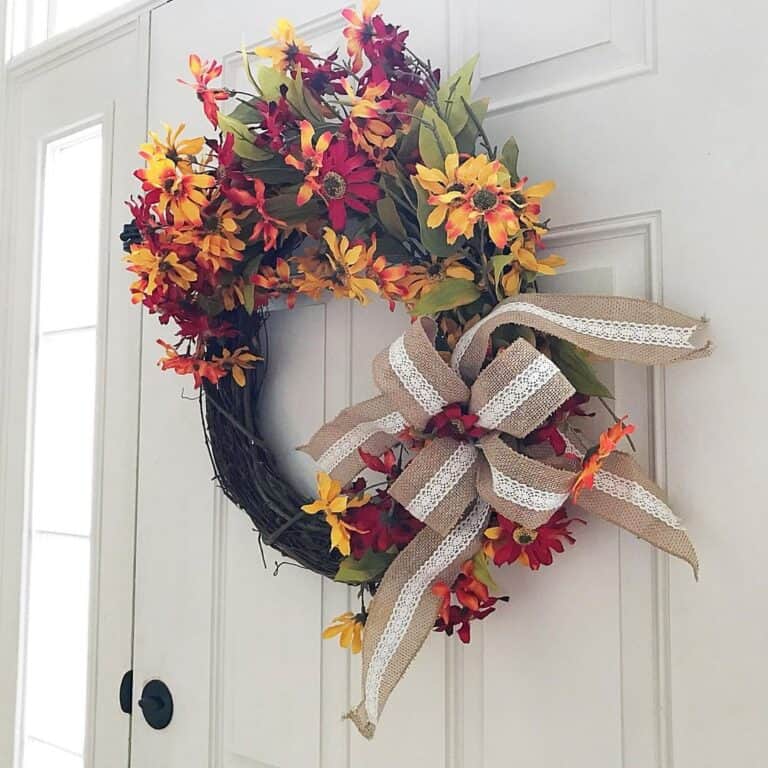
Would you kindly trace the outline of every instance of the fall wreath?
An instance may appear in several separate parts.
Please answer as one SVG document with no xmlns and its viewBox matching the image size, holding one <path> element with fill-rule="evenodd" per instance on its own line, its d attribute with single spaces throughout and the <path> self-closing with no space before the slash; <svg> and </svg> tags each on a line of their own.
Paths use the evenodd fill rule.
<svg viewBox="0 0 768 768">
<path fill-rule="evenodd" d="M 370 737 L 387 698 L 431 629 L 469 641 L 471 624 L 493 613 L 499 600 L 489 566 L 518 563 L 536 571 L 574 540 L 575 504 L 698 566 L 692 544 L 658 488 L 617 444 L 635 428 L 620 418 L 593 444 L 585 443 L 579 427 L 593 397 L 606 405 L 611 396 L 590 367 L 592 355 L 657 365 L 706 355 L 710 346 L 693 343 L 700 322 L 640 299 L 540 294 L 536 278 L 554 273 L 564 260 L 542 251 L 547 225 L 540 204 L 555 186 L 518 176 L 518 145 L 510 138 L 499 151 L 482 128 L 489 101 L 471 99 L 474 59 L 448 78 L 408 47 L 408 32 L 382 19 L 377 0 L 364 0 L 361 11 L 344 10 L 346 50 L 320 56 L 282 19 L 273 32 L 275 44 L 242 53 L 252 93 L 217 86 L 222 65 L 191 55 L 192 86 L 216 135 L 186 139 L 182 126 L 151 137 L 141 148 L 141 193 L 129 202 L 133 220 L 122 232 L 134 301 L 177 329 L 173 342 L 162 341 L 161 368 L 192 376 L 200 394 L 205 436 L 217 480 L 229 498 L 249 515 L 266 543 L 316 573 L 359 588 L 360 610 L 340 616 L 324 632 L 354 652 L 363 649 L 363 701 L 349 716 Z M 291 308 L 301 294 L 316 300 L 325 294 L 366 304 L 373 297 L 404 306 L 415 321 L 373 364 L 379 396 L 342 411 L 303 446 L 319 465 L 316 500 L 304 498 L 282 477 L 258 421 L 258 407 L 268 365 L 269 302 L 282 299 Z M 252 56 L 271 63 L 251 66 Z"/>
</svg>

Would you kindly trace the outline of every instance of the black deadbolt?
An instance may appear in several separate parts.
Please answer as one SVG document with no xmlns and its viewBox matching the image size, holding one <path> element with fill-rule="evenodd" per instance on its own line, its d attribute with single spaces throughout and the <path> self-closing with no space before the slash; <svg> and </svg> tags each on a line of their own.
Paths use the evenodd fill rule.
<svg viewBox="0 0 768 768">
<path fill-rule="evenodd" d="M 171 721 L 173 714 L 173 701 L 171 693 L 166 684 L 159 680 L 151 680 L 144 686 L 141 698 L 138 703 L 148 724 L 155 729 L 164 729 Z"/>
</svg>

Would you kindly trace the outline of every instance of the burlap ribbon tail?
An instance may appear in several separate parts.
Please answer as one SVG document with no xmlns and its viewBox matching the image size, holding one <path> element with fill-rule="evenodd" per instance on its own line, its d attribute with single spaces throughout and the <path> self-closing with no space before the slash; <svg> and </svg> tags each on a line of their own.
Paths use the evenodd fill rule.
<svg viewBox="0 0 768 768">
<path fill-rule="evenodd" d="M 358 449 L 378 455 L 396 444 L 405 428 L 423 431 L 430 419 L 450 404 L 461 403 L 478 416 L 477 424 L 489 432 L 475 442 L 436 437 L 412 458 L 388 492 L 426 526 L 390 565 L 371 603 L 363 643 L 363 701 L 349 715 L 363 735 L 371 739 L 385 702 L 434 626 L 441 601 L 430 590 L 437 580 L 452 584 L 462 564 L 478 550 L 491 510 L 532 529 L 543 524 L 567 502 L 580 465 L 577 447 L 569 445 L 570 459 L 534 458 L 514 450 L 505 435 L 523 439 L 575 392 L 554 363 L 521 338 L 502 351 L 482 371 L 492 331 L 505 323 L 521 324 L 569 341 L 600 356 L 649 364 L 669 363 L 708 355 L 709 345 L 697 346 L 692 342 L 700 323 L 686 316 L 643 300 L 611 297 L 527 294 L 503 302 L 459 339 L 449 367 L 435 349 L 436 323 L 423 317 L 373 360 L 373 378 L 382 395 L 342 411 L 338 417 L 321 428 L 304 448 L 324 471 L 346 484 L 365 468 Z M 604 463 L 591 489 L 583 490 L 578 505 L 685 560 L 697 571 L 696 554 L 686 532 L 665 501 L 664 494 L 627 454 L 615 453 Z"/>
</svg>

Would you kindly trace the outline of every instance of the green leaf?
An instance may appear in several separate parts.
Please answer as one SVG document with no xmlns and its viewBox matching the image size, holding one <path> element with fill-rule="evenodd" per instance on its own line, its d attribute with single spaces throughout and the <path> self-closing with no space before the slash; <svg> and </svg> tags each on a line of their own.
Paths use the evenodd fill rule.
<svg viewBox="0 0 768 768">
<path fill-rule="evenodd" d="M 506 254 L 496 254 L 490 259 L 496 288 L 498 288 L 499 284 L 504 268 L 514 260 L 515 254 L 510 252 Z"/>
<path fill-rule="evenodd" d="M 515 139 L 512 136 L 503 146 L 501 154 L 501 161 L 510 173 L 510 177 L 513 184 L 519 182 L 519 176 L 517 170 L 517 165 L 519 152 L 519 148 Z"/>
<path fill-rule="evenodd" d="M 417 151 L 420 128 L 420 119 L 423 113 L 425 106 L 424 102 L 418 101 L 411 111 L 413 116 L 411 125 L 408 131 L 404 133 L 401 132 L 402 137 L 399 142 L 399 147 L 397 151 L 398 157 L 402 162 L 411 162 L 413 154 Z"/>
<path fill-rule="evenodd" d="M 586 353 L 566 340 L 551 337 L 549 341 L 552 359 L 578 393 L 598 397 L 614 398 L 612 394 L 597 377 L 586 357 Z"/>
<path fill-rule="evenodd" d="M 277 102 L 280 98 L 282 87 L 286 89 L 285 95 L 288 102 L 298 114 L 311 122 L 316 123 L 321 119 L 319 104 L 311 95 L 307 95 L 299 71 L 294 77 L 287 73 L 281 72 L 270 67 L 260 67 L 258 74 L 259 85 L 265 100 Z"/>
<path fill-rule="evenodd" d="M 419 131 L 419 151 L 423 162 L 427 167 L 444 169 L 446 155 L 458 152 L 455 140 L 448 126 L 438 115 L 432 107 L 425 106 L 422 115 Z"/>
<path fill-rule="evenodd" d="M 253 141 L 253 137 L 247 126 L 232 116 L 219 114 L 218 119 L 219 128 L 222 132 L 234 134 L 234 151 L 239 156 L 250 160 L 259 161 L 267 160 L 274 157 L 273 153 L 254 145 Z"/>
<path fill-rule="evenodd" d="M 473 556 L 473 565 L 474 563 L 473 573 L 475 578 L 486 586 L 489 590 L 494 591 L 498 589 L 498 586 L 493 579 L 489 571 L 488 564 L 488 557 L 481 549 Z"/>
<path fill-rule="evenodd" d="M 262 115 L 254 105 L 257 100 L 252 100 L 249 102 L 241 102 L 229 116 L 229 118 L 236 120 L 244 124 L 260 123 L 262 120 Z"/>
<path fill-rule="evenodd" d="M 311 199 L 301 207 L 296 204 L 296 189 L 266 199 L 265 206 L 267 213 L 289 225 L 296 225 L 318 216 L 321 211 L 319 203 L 316 199 Z"/>
<path fill-rule="evenodd" d="M 474 154 L 477 140 L 479 134 L 477 126 L 473 120 L 468 119 L 466 124 L 456 136 L 456 142 L 459 152 L 469 154 Z M 478 123 L 481 124 L 485 118 L 489 107 L 490 97 L 485 97 L 476 101 L 465 107 L 467 114 L 471 111 Z"/>
<path fill-rule="evenodd" d="M 468 113 L 464 102 L 469 100 L 471 93 L 471 83 L 475 67 L 480 54 L 476 54 L 457 71 L 439 88 L 437 96 L 438 109 L 443 116 L 451 132 L 454 136 L 459 134 L 465 126 L 468 120 Z"/>
<path fill-rule="evenodd" d="M 399 215 L 395 204 L 391 197 L 383 197 L 377 201 L 377 212 L 380 219 L 386 230 L 394 237 L 401 240 L 406 240 L 407 234 L 404 225 Z"/>
<path fill-rule="evenodd" d="M 249 315 L 253 313 L 255 306 L 255 287 L 253 283 L 248 282 L 243 285 L 244 307 Z"/>
<path fill-rule="evenodd" d="M 337 572 L 334 578 L 335 581 L 355 585 L 373 581 L 379 578 L 384 573 L 396 556 L 396 552 L 390 551 L 379 553 L 368 549 L 359 561 L 350 556 L 341 561 Z"/>
<path fill-rule="evenodd" d="M 481 294 L 480 288 L 472 281 L 458 278 L 446 278 L 437 284 L 437 286 L 421 297 L 414 307 L 414 314 L 418 316 L 435 314 L 438 312 L 469 304 L 476 300 Z"/>
<path fill-rule="evenodd" d="M 297 184 L 301 182 L 302 178 L 302 174 L 297 170 L 286 164 L 281 157 L 273 155 L 269 160 L 255 161 L 245 160 L 243 164 L 244 171 L 249 175 L 260 178 L 266 184 L 273 184 L 277 185 L 286 184 Z"/>
<path fill-rule="evenodd" d="M 444 227 L 430 228 L 427 224 L 427 220 L 432 208 L 427 201 L 428 194 L 412 176 L 413 186 L 417 194 L 417 214 L 419 225 L 421 241 L 428 251 L 436 256 L 445 257 L 455 252 L 458 248 L 447 243 Z"/>
</svg>

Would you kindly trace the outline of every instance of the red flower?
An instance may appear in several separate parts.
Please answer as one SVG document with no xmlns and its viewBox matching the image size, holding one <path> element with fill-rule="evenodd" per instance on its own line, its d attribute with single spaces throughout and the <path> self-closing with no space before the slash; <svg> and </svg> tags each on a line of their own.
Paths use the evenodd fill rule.
<svg viewBox="0 0 768 768">
<path fill-rule="evenodd" d="M 526 445 L 536 444 L 548 441 L 556 455 L 563 455 L 566 449 L 565 439 L 558 428 L 572 415 L 587 417 L 592 417 L 595 413 L 587 413 L 580 407 L 589 401 L 589 396 L 577 393 L 567 400 L 547 419 L 546 423 L 528 435 L 524 441 Z"/>
<path fill-rule="evenodd" d="M 204 378 L 214 385 L 223 377 L 227 375 L 226 369 L 219 362 L 208 361 L 193 355 L 181 354 L 171 345 L 159 340 L 159 344 L 165 348 L 166 356 L 159 361 L 158 365 L 164 370 L 173 370 L 179 375 L 193 374 L 195 388 L 199 388 Z"/>
<path fill-rule="evenodd" d="M 585 488 L 592 488 L 594 481 L 594 477 L 600 469 L 604 461 L 615 449 L 619 441 L 625 436 L 632 434 L 635 430 L 635 425 L 623 423 L 629 417 L 625 416 L 600 435 L 598 446 L 588 451 L 582 462 L 582 469 L 574 482 L 571 492 L 572 499 L 576 501 L 581 490 Z"/>
<path fill-rule="evenodd" d="M 183 80 L 177 81 L 195 89 L 198 99 L 204 104 L 204 113 L 214 127 L 218 127 L 218 107 L 216 102 L 229 99 L 229 92 L 225 89 L 212 89 L 208 87 L 209 83 L 222 74 L 223 66 L 214 59 L 210 61 L 202 60 L 197 54 L 191 54 L 189 58 L 189 68 L 195 79 L 195 83 L 189 83 Z"/>
<path fill-rule="evenodd" d="M 411 542 L 416 534 L 425 526 L 383 491 L 379 491 L 371 502 L 361 507 L 348 510 L 344 517 L 354 528 L 350 535 L 352 555 L 358 560 L 368 551 L 384 552 L 393 547 L 401 549 Z"/>
<path fill-rule="evenodd" d="M 457 402 L 447 406 L 439 413 L 430 419 L 425 430 L 428 433 L 432 433 L 439 437 L 451 437 L 457 440 L 462 441 L 479 438 L 486 434 L 487 430 L 477 425 L 479 417 L 472 413 L 466 413 L 463 406 Z"/>
<path fill-rule="evenodd" d="M 573 544 L 575 540 L 568 527 L 572 521 L 586 522 L 577 518 L 568 518 L 562 507 L 544 524 L 535 529 L 528 528 L 497 514 L 497 526 L 490 527 L 485 532 L 484 552 L 498 565 L 513 563 L 518 561 L 534 570 L 538 570 L 541 565 L 551 565 L 553 561 L 552 551 L 561 553 L 565 550 L 561 538 Z"/>
<path fill-rule="evenodd" d="M 385 475 L 391 478 L 397 475 L 397 463 L 394 453 L 391 449 L 387 451 L 379 457 L 368 453 L 358 448 L 359 455 L 368 468 L 374 471 Z"/>
<path fill-rule="evenodd" d="M 509 598 L 505 596 L 496 598 L 489 595 L 488 587 L 474 576 L 474 561 L 468 560 L 463 564 L 461 572 L 450 589 L 445 582 L 437 581 L 432 588 L 432 593 L 441 598 L 441 603 L 434 631 L 444 631 L 448 636 L 452 635 L 455 627 L 459 627 L 457 635 L 464 644 L 470 642 L 470 622 L 474 620 L 482 620 L 495 611 L 495 604 L 500 600 L 506 602 Z M 460 605 L 451 605 L 451 595 L 455 595 Z"/>
<path fill-rule="evenodd" d="M 252 191 L 246 187 L 236 186 L 229 184 L 222 186 L 223 194 L 239 207 L 252 209 L 259 213 L 259 218 L 255 223 L 248 242 L 252 243 L 261 238 L 264 243 L 264 251 L 275 249 L 281 226 L 285 227 L 285 222 L 271 216 L 266 209 L 266 188 L 264 182 L 258 178 L 248 179 L 241 174 L 234 174 L 235 177 L 241 176 L 252 187 Z"/>
<path fill-rule="evenodd" d="M 285 96 L 281 95 L 278 101 L 274 102 L 258 101 L 255 106 L 262 116 L 262 121 L 255 137 L 255 144 L 262 146 L 266 146 L 278 153 L 285 146 L 284 132 L 287 127 L 295 124 L 296 118 Z"/>
<path fill-rule="evenodd" d="M 378 185 L 374 182 L 377 172 L 376 168 L 368 163 L 368 158 L 364 153 L 355 151 L 346 140 L 336 138 L 327 151 L 319 177 L 318 193 L 326 202 L 330 223 L 335 231 L 343 232 L 346 225 L 347 207 L 365 215 L 370 211 L 371 203 L 379 199 L 381 191 Z"/>
</svg>

